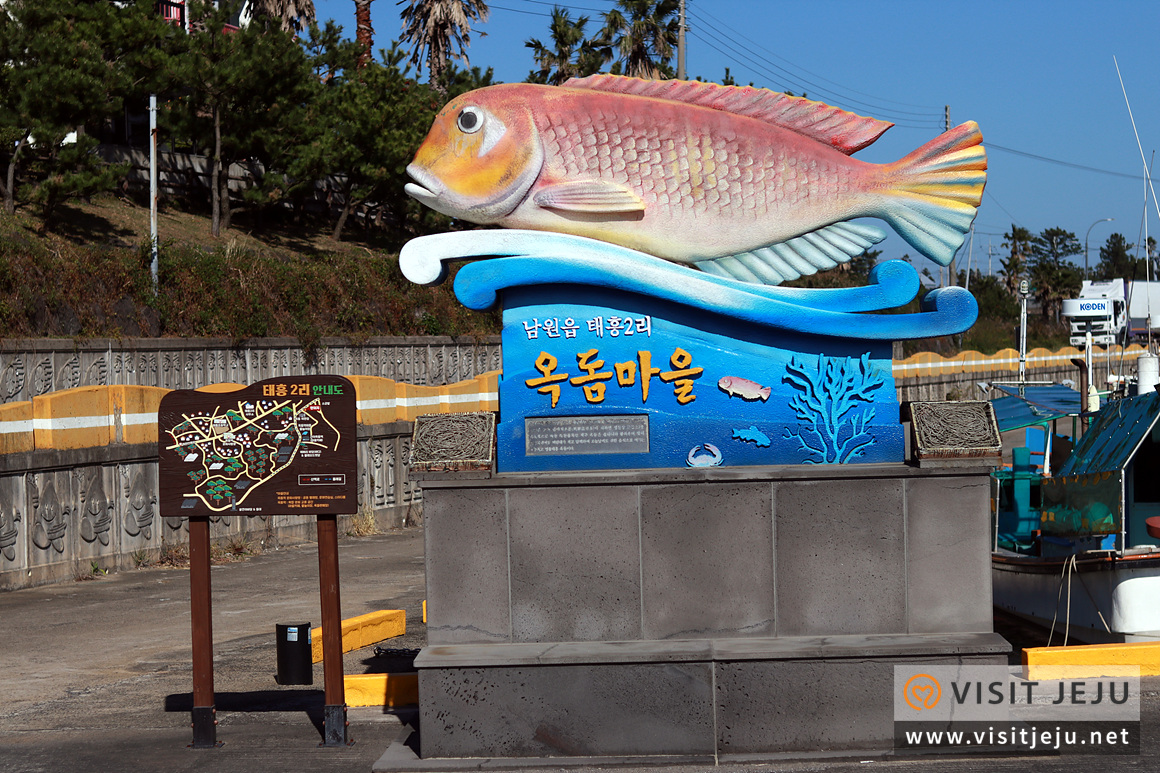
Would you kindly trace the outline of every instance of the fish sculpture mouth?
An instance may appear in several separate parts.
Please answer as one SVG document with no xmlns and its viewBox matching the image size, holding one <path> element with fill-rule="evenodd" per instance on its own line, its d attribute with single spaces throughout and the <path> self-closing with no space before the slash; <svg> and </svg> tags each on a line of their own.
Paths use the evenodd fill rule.
<svg viewBox="0 0 1160 773">
<path fill-rule="evenodd" d="M 440 195 L 444 192 L 445 188 L 435 177 L 413 163 L 407 166 L 406 172 L 414 181 L 406 184 L 404 190 L 409 195 L 437 211 L 442 211 L 438 205 Z"/>
<path fill-rule="evenodd" d="M 512 190 L 481 202 L 469 202 L 437 177 L 413 162 L 405 170 L 414 181 L 404 185 L 404 192 L 435 211 L 456 219 L 463 219 L 480 224 L 486 224 L 509 213 L 518 203 L 535 178 L 535 174 L 525 175 L 527 181 L 520 179 Z"/>
</svg>

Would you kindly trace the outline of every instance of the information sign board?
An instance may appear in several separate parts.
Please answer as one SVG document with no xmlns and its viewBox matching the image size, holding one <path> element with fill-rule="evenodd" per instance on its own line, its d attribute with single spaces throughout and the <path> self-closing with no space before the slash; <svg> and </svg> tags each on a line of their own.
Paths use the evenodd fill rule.
<svg viewBox="0 0 1160 773">
<path fill-rule="evenodd" d="M 233 392 L 172 391 L 163 398 L 158 411 L 160 508 L 164 516 L 302 514 L 353 514 L 357 512 L 356 396 L 353 384 L 343 377 L 326 375 L 273 378 Z"/>
</svg>

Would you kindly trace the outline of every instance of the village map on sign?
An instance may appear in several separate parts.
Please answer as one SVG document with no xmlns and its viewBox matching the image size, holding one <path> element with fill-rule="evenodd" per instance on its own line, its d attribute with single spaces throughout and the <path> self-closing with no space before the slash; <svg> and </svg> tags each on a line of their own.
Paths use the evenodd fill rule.
<svg viewBox="0 0 1160 773">
<path fill-rule="evenodd" d="M 162 512 L 168 515 L 253 515 L 305 513 L 357 513 L 356 493 L 355 422 L 356 403 L 352 384 L 339 376 L 272 379 L 235 392 L 213 393 L 181 390 L 164 396 L 159 411 L 160 480 Z"/>
</svg>

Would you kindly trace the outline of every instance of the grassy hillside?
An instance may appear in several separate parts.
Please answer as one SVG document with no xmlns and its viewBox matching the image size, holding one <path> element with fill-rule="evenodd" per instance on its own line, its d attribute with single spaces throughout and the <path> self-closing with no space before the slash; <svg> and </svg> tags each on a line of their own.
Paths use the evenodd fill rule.
<svg viewBox="0 0 1160 773">
<path fill-rule="evenodd" d="M 328 236 L 329 228 L 318 224 L 294 225 L 287 219 L 248 219 L 244 210 L 238 212 L 234 227 L 220 239 L 211 238 L 208 218 L 175 210 L 160 214 L 161 253 L 158 295 L 153 296 L 149 271 L 149 209 L 128 200 L 108 195 L 86 204 L 69 204 L 52 233 L 45 233 L 36 218 L 22 211 L 13 217 L 0 214 L 0 337 L 216 336 L 240 340 L 253 337 L 296 336 L 309 350 L 324 336 L 357 340 L 376 335 L 486 335 L 500 332 L 499 312 L 479 313 L 465 309 L 453 296 L 450 281 L 434 289 L 413 285 L 400 274 L 397 256 L 382 229 L 355 224 L 347 229 L 348 241 L 334 242 Z M 976 325 L 964 335 L 906 342 L 904 352 L 933 351 L 948 355 L 965 348 L 989 353 L 1017 345 L 1018 305 L 992 279 L 982 278 L 972 285 L 982 312 Z M 1067 342 L 1067 326 L 1049 323 L 1033 312 L 1029 327 L 1029 347 L 1057 348 Z M 817 287 L 862 285 L 866 278 L 851 271 L 836 270 L 790 283 Z M 917 300 L 893 313 L 919 311 Z"/>
<path fill-rule="evenodd" d="M 401 275 L 396 255 L 375 242 L 374 234 L 350 229 L 351 241 L 334 243 L 318 228 L 269 223 L 260 228 L 243 217 L 220 239 L 211 238 L 207 218 L 172 210 L 159 216 L 160 250 L 159 290 L 155 297 L 150 286 L 149 209 L 110 195 L 85 204 L 69 204 L 52 233 L 43 233 L 37 219 L 21 211 L 13 218 L 0 214 L 0 337 L 222 336 L 237 340 L 265 336 L 292 336 L 309 348 L 325 336 L 345 337 L 356 340 L 376 335 L 485 335 L 499 332 L 499 313 L 476 313 L 463 308 L 454 298 L 449 283 L 433 289 L 414 285 Z"/>
</svg>

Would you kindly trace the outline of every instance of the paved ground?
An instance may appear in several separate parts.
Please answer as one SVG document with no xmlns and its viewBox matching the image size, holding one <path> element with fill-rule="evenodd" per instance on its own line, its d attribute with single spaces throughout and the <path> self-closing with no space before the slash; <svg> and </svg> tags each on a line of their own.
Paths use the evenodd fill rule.
<svg viewBox="0 0 1160 773">
<path fill-rule="evenodd" d="M 212 568 L 216 686 L 221 749 L 189 750 L 191 685 L 188 570 L 144 569 L 98 579 L 0 594 L 0 771 L 253 771 L 368 771 L 400 729 L 400 719 L 379 709 L 350 709 L 353 748 L 320 748 L 322 716 L 322 665 L 315 665 L 314 686 L 284 687 L 275 684 L 275 624 L 320 621 L 317 552 L 311 544 Z M 408 636 L 391 641 L 391 647 L 419 648 L 426 639 L 420 616 L 424 585 L 421 530 L 411 530 L 339 543 L 342 613 L 348 617 L 379 609 L 405 609 L 408 616 Z M 347 654 L 346 673 L 363 673 L 378 666 L 371 649 Z"/>
<path fill-rule="evenodd" d="M 213 568 L 216 684 L 221 749 L 189 750 L 190 662 L 187 570 L 145 569 L 94 580 L 0 594 L 0 772 L 69 771 L 133 773 L 140 771 L 244 771 L 248 773 L 295 771 L 368 771 L 413 717 L 401 717 L 375 709 L 350 709 L 352 748 L 321 748 L 322 672 L 317 664 L 313 687 L 282 687 L 275 684 L 275 623 L 319 622 L 317 552 L 308 544 Z M 386 607 L 407 610 L 408 635 L 389 646 L 418 649 L 426 638 L 419 608 L 424 592 L 421 530 L 411 530 L 339 543 L 344 618 Z M 1035 773 L 1051 771 L 1150 771 L 1160 769 L 1160 680 L 1148 680 L 1143 703 L 1143 756 L 985 759 L 884 759 L 836 761 L 804 761 L 728 766 L 728 773 L 874 770 Z M 367 650 L 346 655 L 347 674 L 381 669 L 383 662 Z M 1000 632 L 1026 647 L 1037 644 L 1038 631 L 1004 623 Z M 679 773 L 707 770 L 702 766 L 661 768 Z"/>
</svg>

